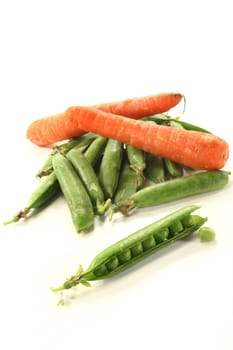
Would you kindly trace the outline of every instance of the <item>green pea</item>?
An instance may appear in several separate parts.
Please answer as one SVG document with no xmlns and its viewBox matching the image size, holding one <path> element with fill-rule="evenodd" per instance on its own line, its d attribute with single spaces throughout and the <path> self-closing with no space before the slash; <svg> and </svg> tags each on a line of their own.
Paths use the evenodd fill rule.
<svg viewBox="0 0 233 350">
<path fill-rule="evenodd" d="M 65 154 L 74 147 L 75 147 L 79 146 L 80 150 L 84 151 L 95 138 L 95 135 L 91 133 L 87 133 L 84 135 L 80 136 L 76 138 L 73 138 L 60 144 L 53 147 L 52 151 L 39 171 L 36 175 L 37 178 L 41 178 L 50 174 L 53 170 L 52 161 L 53 155 L 59 152 L 60 153 Z"/>
<path fill-rule="evenodd" d="M 150 153 L 147 153 L 146 156 L 146 167 L 144 173 L 145 173 L 145 177 L 150 181 L 155 183 L 159 183 L 165 181 L 166 179 L 165 167 L 164 165 L 163 158 L 157 156 Z"/>
<path fill-rule="evenodd" d="M 98 136 L 90 145 L 84 153 L 85 156 L 91 165 L 94 167 L 97 162 L 101 156 L 108 139 L 104 137 L 100 136 Z"/>
<path fill-rule="evenodd" d="M 123 208 L 122 213 L 127 213 L 134 208 L 140 208 L 158 205 L 188 197 L 213 191 L 221 189 L 228 184 L 229 180 L 229 172 L 221 170 L 214 171 L 202 171 L 196 172 L 190 175 L 185 176 L 160 183 L 144 188 L 138 191 L 129 198 L 129 200 L 121 204 Z"/>
<path fill-rule="evenodd" d="M 55 174 L 53 171 L 52 173 L 45 177 L 39 184 L 33 192 L 29 198 L 28 202 L 25 208 L 14 215 L 12 219 L 8 221 L 4 222 L 4 224 L 8 224 L 19 221 L 21 219 L 26 219 L 36 214 L 39 210 L 43 208 L 50 203 L 51 200 L 55 199 L 60 192 L 60 188 Z"/>
<path fill-rule="evenodd" d="M 94 223 L 94 212 L 91 200 L 86 190 L 77 173 L 73 167 L 71 163 L 64 155 L 58 153 L 53 156 L 53 162 L 52 162 L 55 173 L 56 176 L 67 203 L 69 207 L 72 218 L 75 228 L 78 233 L 82 231 L 90 229 Z"/>
<path fill-rule="evenodd" d="M 100 166 L 99 173 L 99 180 L 105 196 L 105 198 L 113 198 L 117 187 L 120 174 L 121 165 L 123 152 L 123 144 L 117 141 L 112 139 L 108 139 Z"/>
<path fill-rule="evenodd" d="M 213 228 L 209 227 L 201 227 L 198 232 L 198 236 L 201 242 L 207 242 L 215 240 L 216 233 L 215 232 Z"/>
<path fill-rule="evenodd" d="M 137 189 L 141 188 L 144 182 L 144 174 L 143 174 L 145 167 L 146 163 L 145 162 L 145 155 L 144 151 L 141 150 L 130 145 L 126 145 L 126 150 L 130 166 L 135 172 L 136 174 L 137 185 Z"/>
<path fill-rule="evenodd" d="M 103 215 L 108 208 L 111 202 L 109 198 L 105 201 L 103 192 L 96 174 L 92 166 L 89 162 L 85 155 L 81 152 L 79 148 L 74 147 L 67 153 L 67 157 L 70 161 L 77 172 L 87 191 L 89 195 L 96 212 L 99 215 Z"/>
</svg>

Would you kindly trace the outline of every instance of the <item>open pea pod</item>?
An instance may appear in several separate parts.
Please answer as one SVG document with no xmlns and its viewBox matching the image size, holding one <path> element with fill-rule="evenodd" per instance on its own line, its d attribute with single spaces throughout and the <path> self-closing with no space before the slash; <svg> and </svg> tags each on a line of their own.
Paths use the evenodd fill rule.
<svg viewBox="0 0 233 350">
<path fill-rule="evenodd" d="M 189 236 L 199 229 L 207 220 L 207 218 L 196 215 L 192 215 L 193 211 L 197 210 L 199 206 L 193 205 L 184 207 L 141 229 L 127 236 L 104 250 L 94 257 L 89 266 L 84 272 L 81 266 L 79 266 L 77 273 L 70 278 L 69 278 L 60 286 L 51 289 L 54 291 L 60 291 L 65 289 L 69 289 L 79 284 L 89 286 L 89 281 L 93 281 L 110 278 L 134 266 L 144 259 L 179 240 L 183 239 Z"/>
</svg>

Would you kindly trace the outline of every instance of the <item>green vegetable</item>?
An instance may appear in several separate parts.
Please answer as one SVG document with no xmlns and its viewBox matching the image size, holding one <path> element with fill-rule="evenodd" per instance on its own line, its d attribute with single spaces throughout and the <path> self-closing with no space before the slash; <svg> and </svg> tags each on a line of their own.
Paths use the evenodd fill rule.
<svg viewBox="0 0 233 350">
<path fill-rule="evenodd" d="M 91 133 L 87 133 L 87 134 L 80 136 L 76 138 L 73 138 L 65 142 L 53 147 L 51 154 L 48 157 L 42 167 L 39 171 L 36 176 L 37 178 L 41 178 L 48 175 L 53 171 L 52 162 L 53 155 L 59 152 L 60 153 L 65 154 L 74 147 L 75 147 L 79 146 L 80 150 L 84 151 L 92 142 L 96 137 L 95 135 Z"/>
<path fill-rule="evenodd" d="M 199 229 L 207 220 L 207 218 L 203 218 L 197 215 L 191 215 L 192 212 L 199 208 L 199 206 L 194 205 L 184 207 L 157 221 L 147 226 L 124 238 L 99 253 L 91 262 L 87 270 L 83 271 L 82 267 L 80 267 L 75 275 L 68 279 L 59 287 L 52 288 L 53 291 L 58 291 L 71 288 L 80 283 L 85 285 L 90 281 L 110 278 L 132 267 L 147 257 L 157 252 L 178 240 L 184 239 Z"/>
<path fill-rule="evenodd" d="M 221 170 L 217 170 L 215 171 L 200 171 L 193 174 L 174 179 L 153 185 L 142 189 L 133 194 L 129 200 L 122 204 L 122 208 L 118 208 L 124 213 L 128 212 L 134 208 L 139 208 L 152 206 L 161 204 L 191 196 L 208 192 L 217 190 L 222 188 L 228 183 L 229 179 L 229 172 Z"/>
<path fill-rule="evenodd" d="M 108 139 L 100 166 L 99 173 L 99 180 L 105 196 L 105 198 L 113 198 L 115 192 L 117 187 L 120 174 L 122 160 L 123 152 L 123 144 L 117 141 L 112 139 Z"/>
<path fill-rule="evenodd" d="M 200 228 L 198 232 L 198 236 L 201 242 L 207 242 L 215 240 L 216 233 L 215 232 L 212 228 L 208 227 L 203 227 L 201 228 Z"/>
<path fill-rule="evenodd" d="M 81 152 L 79 148 L 75 147 L 68 152 L 66 156 L 70 161 L 77 172 L 85 187 L 92 201 L 95 211 L 99 215 L 103 215 L 108 208 L 111 202 L 110 198 L 105 201 L 103 192 L 98 179 L 94 170 L 92 166 L 89 162 L 85 155 Z"/>
<path fill-rule="evenodd" d="M 141 150 L 130 145 L 126 145 L 126 150 L 130 166 L 135 171 L 137 180 L 137 189 L 141 188 L 144 182 L 144 177 L 143 173 L 146 165 L 145 160 L 145 155 L 144 151 Z"/>
<path fill-rule="evenodd" d="M 93 227 L 94 223 L 94 212 L 91 200 L 84 186 L 77 173 L 73 167 L 71 163 L 64 155 L 58 153 L 53 156 L 52 162 L 53 168 L 61 189 L 63 193 L 70 210 L 72 218 L 75 228 L 78 233 L 82 231 L 87 230 Z"/>
<path fill-rule="evenodd" d="M 17 213 L 11 220 L 5 222 L 4 224 L 8 224 L 19 221 L 21 219 L 25 219 L 37 213 L 38 209 L 41 209 L 48 204 L 49 204 L 52 199 L 56 198 L 57 194 L 60 192 L 60 188 L 55 174 L 56 173 L 52 172 L 41 181 L 35 190 L 31 195 L 25 208 Z"/>
<path fill-rule="evenodd" d="M 106 144 L 108 139 L 101 136 L 98 136 L 90 145 L 84 153 L 85 157 L 87 158 L 90 164 L 94 167 L 96 163 L 100 157 Z"/>
</svg>

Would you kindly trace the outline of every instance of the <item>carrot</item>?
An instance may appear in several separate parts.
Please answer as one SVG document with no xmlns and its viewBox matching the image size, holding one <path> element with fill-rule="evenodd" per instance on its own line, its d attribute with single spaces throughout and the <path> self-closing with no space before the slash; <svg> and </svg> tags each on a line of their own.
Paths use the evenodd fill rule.
<svg viewBox="0 0 233 350">
<path fill-rule="evenodd" d="M 138 119 L 155 114 L 159 114 L 167 111 L 174 107 L 180 102 L 183 97 L 180 93 L 162 93 L 160 94 L 140 97 L 124 100 L 120 102 L 116 102 L 101 104 L 93 107 L 95 107 L 103 111 L 124 116 L 129 118 Z"/>
<path fill-rule="evenodd" d="M 162 93 L 160 94 L 134 98 L 121 101 L 102 104 L 94 106 L 96 108 L 111 113 L 116 114 L 135 119 L 139 119 L 143 117 L 165 112 L 176 106 L 184 96 L 178 93 Z M 56 142 L 62 140 L 68 139 L 82 134 L 85 132 L 78 128 L 77 124 L 70 127 L 70 120 L 66 122 L 66 118 L 67 110 L 65 112 L 34 121 L 28 128 L 27 133 L 27 138 L 32 142 L 40 146 L 45 146 Z M 49 124 L 49 130 L 47 127 Z M 62 130 L 60 129 L 62 125 Z"/>
<path fill-rule="evenodd" d="M 57 134 L 53 134 L 57 142 L 65 136 L 75 136 L 77 128 L 89 132 L 93 132 L 108 138 L 112 138 L 158 156 L 163 157 L 192 168 L 207 170 L 215 170 L 223 168 L 229 156 L 229 148 L 227 142 L 215 135 L 202 132 L 183 129 L 168 126 L 149 123 L 148 121 L 135 120 L 114 114 L 104 112 L 95 108 L 89 107 L 71 107 L 66 112 L 63 118 L 57 117 Z M 47 129 L 48 132 L 51 131 L 50 124 L 51 119 L 44 119 L 43 124 L 43 129 Z M 54 119 L 52 123 L 54 126 Z"/>
</svg>

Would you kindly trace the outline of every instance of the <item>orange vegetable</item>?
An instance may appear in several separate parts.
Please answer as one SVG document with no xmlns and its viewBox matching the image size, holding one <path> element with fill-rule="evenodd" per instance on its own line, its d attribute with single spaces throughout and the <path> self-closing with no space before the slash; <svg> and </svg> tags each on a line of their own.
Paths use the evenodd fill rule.
<svg viewBox="0 0 233 350">
<path fill-rule="evenodd" d="M 96 133 L 105 137 L 112 138 L 124 143 L 129 144 L 145 151 L 171 160 L 193 168 L 205 170 L 214 170 L 223 168 L 229 156 L 229 148 L 227 142 L 215 135 L 197 131 L 193 131 L 167 126 L 154 124 L 146 121 L 136 120 L 110 113 L 107 113 L 92 107 L 72 107 L 65 111 L 65 115 L 60 115 L 55 119 L 43 119 L 43 129 L 53 136 L 54 141 L 59 141 L 65 138 L 75 136 L 78 129 L 88 132 Z M 53 128 L 49 127 L 52 120 Z M 56 130 L 53 129 L 56 124 Z"/>
<path fill-rule="evenodd" d="M 151 115 L 165 112 L 176 106 L 184 96 L 178 93 L 162 93 L 160 94 L 134 98 L 116 102 L 102 104 L 92 107 L 108 112 L 131 118 L 136 119 Z M 27 138 L 32 142 L 40 146 L 45 146 L 61 140 L 69 139 L 69 138 L 83 134 L 84 132 L 77 127 L 77 123 L 72 123 L 71 120 L 68 121 L 66 116 L 67 112 L 56 114 L 56 115 L 40 119 L 33 122 L 29 127 L 27 131 Z"/>
</svg>

